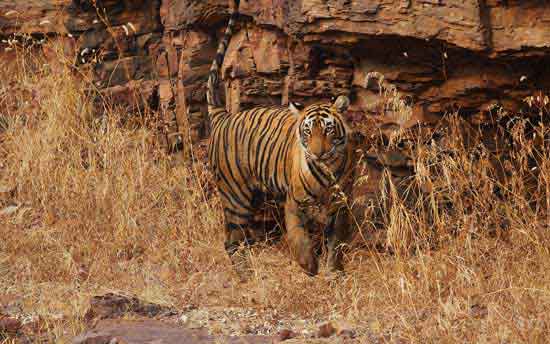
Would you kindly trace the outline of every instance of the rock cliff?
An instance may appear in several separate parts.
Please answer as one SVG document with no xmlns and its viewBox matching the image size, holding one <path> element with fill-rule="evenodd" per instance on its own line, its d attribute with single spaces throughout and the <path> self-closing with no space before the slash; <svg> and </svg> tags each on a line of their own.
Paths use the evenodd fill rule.
<svg viewBox="0 0 550 344">
<path fill-rule="evenodd" d="M 523 98 L 537 90 L 550 89 L 550 6 L 539 0 L 267 0 L 241 0 L 242 17 L 239 30 L 232 39 L 223 69 L 229 107 L 233 110 L 259 103 L 281 104 L 293 100 L 307 103 L 345 93 L 351 96 L 355 115 L 372 115 L 380 121 L 386 121 L 377 83 L 369 82 L 368 73 L 377 72 L 383 74 L 387 83 L 394 85 L 413 107 L 411 117 L 399 124 L 406 126 L 412 123 L 435 121 L 448 110 L 459 110 L 466 115 L 483 112 L 495 103 L 511 110 L 520 110 Z M 88 64 L 93 69 L 94 83 L 121 103 L 133 108 L 146 105 L 158 108 L 165 117 L 170 132 L 176 134 L 189 124 L 194 141 L 209 135 L 205 121 L 205 81 L 208 68 L 227 18 L 231 0 L 46 0 L 16 1 L 0 0 L 0 35 L 6 40 L 18 34 L 27 33 L 36 37 L 49 36 L 64 40 L 74 51 L 77 64 Z"/>
</svg>

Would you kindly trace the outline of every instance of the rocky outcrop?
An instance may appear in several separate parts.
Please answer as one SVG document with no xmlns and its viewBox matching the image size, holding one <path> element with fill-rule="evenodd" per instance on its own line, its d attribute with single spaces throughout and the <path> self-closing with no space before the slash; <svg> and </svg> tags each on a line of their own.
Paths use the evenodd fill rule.
<svg viewBox="0 0 550 344">
<path fill-rule="evenodd" d="M 223 69 L 228 85 L 227 97 L 231 110 L 257 103 L 286 103 L 289 99 L 308 102 L 349 92 L 354 100 L 355 112 L 380 115 L 378 87 L 366 81 L 369 73 L 379 72 L 415 105 L 411 122 L 434 120 L 447 110 L 458 109 L 465 113 L 484 111 L 494 104 L 501 104 L 511 110 L 518 110 L 524 97 L 536 89 L 548 88 L 550 82 L 541 76 L 548 70 L 550 38 L 548 27 L 550 8 L 540 2 L 458 1 L 315 1 L 242 1 L 241 11 L 247 20 L 232 40 Z M 205 13 L 217 13 L 206 21 L 212 24 L 223 12 L 217 2 L 172 1 L 169 12 L 182 13 L 165 22 L 165 30 L 183 32 L 198 50 L 194 55 L 183 56 L 180 60 L 180 73 L 191 112 L 195 113 L 203 102 L 204 71 L 210 61 L 201 55 L 212 56 L 215 43 L 211 25 L 203 25 Z"/>
<path fill-rule="evenodd" d="M 143 301 L 137 298 L 114 294 L 107 294 L 93 297 L 84 319 L 88 330 L 72 339 L 73 344 L 110 343 L 144 344 L 149 343 L 278 343 L 326 343 L 343 340 L 347 343 L 361 343 L 375 340 L 370 332 L 362 331 L 361 336 L 345 322 L 328 322 L 316 326 L 314 320 L 284 320 L 274 313 L 265 313 L 260 317 L 256 310 L 225 307 L 198 309 L 192 306 L 179 310 Z M 0 327 L 2 324 L 2 317 L 0 313 Z"/>
<path fill-rule="evenodd" d="M 271 343 L 276 337 L 264 336 L 211 336 L 206 328 L 194 329 L 182 327 L 170 322 L 170 317 L 182 316 L 174 309 L 143 301 L 135 297 L 129 297 L 111 293 L 100 296 L 96 296 L 91 299 L 89 308 L 84 318 L 91 328 L 86 332 L 74 338 L 72 342 L 81 344 L 90 343 L 132 343 L 136 344 L 157 342 L 168 343 L 213 343 L 217 342 L 232 343 Z M 126 320 L 120 319 L 130 316 L 135 320 Z"/>
<path fill-rule="evenodd" d="M 273 343 L 277 337 L 259 336 L 231 337 L 225 336 L 217 336 L 209 335 L 207 330 L 187 329 L 165 323 L 160 321 L 150 320 L 131 321 L 127 320 L 105 320 L 99 322 L 95 328 L 73 339 L 72 344 L 105 344 L 116 343 L 139 344 L 157 343 L 174 344 L 202 344 L 219 343 L 250 344 Z"/>
<path fill-rule="evenodd" d="M 386 83 L 394 85 L 413 107 L 412 115 L 398 124 L 407 126 L 418 121 L 431 123 L 447 110 L 459 110 L 466 115 L 485 111 L 497 103 L 513 111 L 521 108 L 523 98 L 537 90 L 550 89 L 550 9 L 544 1 L 490 0 L 396 0 L 392 1 L 366 0 L 303 0 L 299 1 L 273 0 L 250 1 L 242 0 L 240 10 L 243 14 L 239 30 L 231 42 L 223 69 L 229 107 L 233 110 L 260 103 L 279 104 L 294 100 L 306 103 L 345 93 L 352 97 L 354 116 L 373 115 L 381 121 L 394 121 L 381 104 L 378 84 L 367 79 L 371 72 L 383 73 Z M 177 133 L 190 128 L 194 140 L 206 137 L 204 93 L 207 71 L 229 11 L 228 0 L 107 0 L 99 1 L 77 0 L 37 0 L 24 2 L 0 1 L 0 34 L 6 38 L 20 32 L 61 37 L 74 43 L 77 64 L 91 65 L 95 85 L 133 110 L 151 106 L 164 115 L 168 132 Z M 177 141 L 177 135 L 168 137 L 173 144 Z"/>
</svg>

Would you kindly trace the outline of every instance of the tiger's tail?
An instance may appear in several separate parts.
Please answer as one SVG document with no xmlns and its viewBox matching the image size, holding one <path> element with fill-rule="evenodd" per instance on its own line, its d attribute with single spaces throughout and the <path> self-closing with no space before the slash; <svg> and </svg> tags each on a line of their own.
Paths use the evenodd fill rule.
<svg viewBox="0 0 550 344">
<path fill-rule="evenodd" d="M 225 104 L 223 104 L 219 86 L 220 70 L 222 64 L 231 38 L 233 34 L 234 27 L 238 16 L 239 15 L 238 10 L 240 0 L 235 0 L 235 7 L 233 13 L 232 13 L 223 37 L 219 44 L 215 58 L 212 63 L 209 73 L 207 88 L 208 119 L 211 123 L 217 113 L 224 112 L 225 110 Z"/>
</svg>

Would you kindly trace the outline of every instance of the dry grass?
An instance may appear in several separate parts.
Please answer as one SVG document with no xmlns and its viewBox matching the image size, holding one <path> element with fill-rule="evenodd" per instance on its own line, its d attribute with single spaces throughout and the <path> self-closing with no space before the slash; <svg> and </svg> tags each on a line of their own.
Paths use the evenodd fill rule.
<svg viewBox="0 0 550 344">
<path fill-rule="evenodd" d="M 191 304 L 198 306 L 246 307 L 277 312 L 282 318 L 294 316 L 321 320 L 342 319 L 385 342 L 544 342 L 550 330 L 550 241 L 548 216 L 550 163 L 547 128 L 536 128 L 543 135 L 534 137 L 512 123 L 509 129 L 512 152 L 495 155 L 480 145 L 463 146 L 460 122 L 450 121 L 449 129 L 454 132 L 434 146 L 419 139 L 411 150 L 417 174 L 405 187 L 386 183 L 382 223 L 387 251 L 379 252 L 368 247 L 354 249 L 348 257 L 346 277 L 336 280 L 325 274 L 310 279 L 292 262 L 283 246 L 270 246 L 254 252 L 255 277 L 247 284 L 238 284 L 222 246 L 222 220 L 218 200 L 212 194 L 204 164 L 179 163 L 156 144 L 154 125 L 138 125 L 119 120 L 127 116 L 110 109 L 102 118 L 92 111 L 92 100 L 67 66 L 53 72 L 38 59 L 20 57 L 14 65 L 1 61 L 0 112 L 0 184 L 12 190 L 11 195 L 2 194 L 2 208 L 17 205 L 15 213 L 0 215 L 0 296 L 19 300 L 20 314 L 42 318 L 51 342 L 66 342 L 85 327 L 82 321 L 90 296 L 112 291 L 128 293 L 153 302 L 181 307 Z M 509 166 L 503 175 L 498 166 Z"/>
</svg>

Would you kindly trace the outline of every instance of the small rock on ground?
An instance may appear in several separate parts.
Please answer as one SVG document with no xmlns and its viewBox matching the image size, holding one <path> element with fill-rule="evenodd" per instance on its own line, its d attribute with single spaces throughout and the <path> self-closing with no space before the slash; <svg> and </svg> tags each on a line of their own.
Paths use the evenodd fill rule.
<svg viewBox="0 0 550 344">
<path fill-rule="evenodd" d="M 9 316 L 0 314 L 0 339 L 2 339 L 7 336 L 16 336 L 22 326 L 22 323 L 17 319 L 10 317 Z"/>
<path fill-rule="evenodd" d="M 326 338 L 330 337 L 336 333 L 336 328 L 330 322 L 328 323 L 322 324 L 319 328 L 319 330 L 317 334 L 318 337 L 322 338 Z"/>
<path fill-rule="evenodd" d="M 146 302 L 133 297 L 129 297 L 116 294 L 111 293 L 100 296 L 94 296 L 90 302 L 90 306 L 84 317 L 87 321 L 118 318 L 128 314 L 132 314 L 147 317 L 153 317 L 161 315 L 167 315 L 174 312 L 173 310 L 168 307 Z"/>
</svg>

